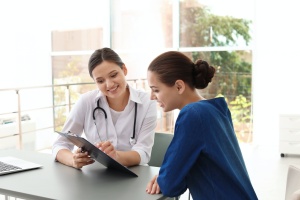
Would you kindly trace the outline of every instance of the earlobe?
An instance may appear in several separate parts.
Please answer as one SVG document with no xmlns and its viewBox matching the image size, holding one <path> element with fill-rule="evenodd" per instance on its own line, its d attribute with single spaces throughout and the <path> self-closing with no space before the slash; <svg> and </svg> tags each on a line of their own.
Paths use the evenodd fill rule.
<svg viewBox="0 0 300 200">
<path fill-rule="evenodd" d="M 178 93 L 181 94 L 183 93 L 184 89 L 185 88 L 181 87 L 179 88 L 178 89 Z"/>
</svg>

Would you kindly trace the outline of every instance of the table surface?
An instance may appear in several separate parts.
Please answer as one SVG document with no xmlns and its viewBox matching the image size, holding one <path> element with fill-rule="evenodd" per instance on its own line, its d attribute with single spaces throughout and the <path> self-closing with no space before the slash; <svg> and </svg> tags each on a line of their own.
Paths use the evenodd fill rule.
<svg viewBox="0 0 300 200">
<path fill-rule="evenodd" d="M 143 200 L 164 199 L 163 194 L 151 195 L 147 194 L 145 190 L 147 184 L 154 175 L 158 174 L 159 170 L 159 167 L 141 166 L 130 167 L 129 169 L 136 173 L 139 177 L 134 177 L 117 171 L 108 169 L 99 163 L 97 162 L 84 167 L 80 170 L 70 167 L 54 161 L 53 157 L 49 154 L 41 153 L 33 151 L 17 150 L 0 150 L 0 156 L 12 156 L 37 163 L 43 165 L 43 168 L 9 174 L 0 176 L 0 194 L 25 199 L 38 199 L 81 200 L 97 199 L 114 200 L 122 199 L 123 200 Z"/>
</svg>

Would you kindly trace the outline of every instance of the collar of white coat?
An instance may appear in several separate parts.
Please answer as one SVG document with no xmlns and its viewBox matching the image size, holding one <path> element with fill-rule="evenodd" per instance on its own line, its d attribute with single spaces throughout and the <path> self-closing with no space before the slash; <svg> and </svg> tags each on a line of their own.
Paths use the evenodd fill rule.
<svg viewBox="0 0 300 200">
<path fill-rule="evenodd" d="M 130 94 L 129 99 L 134 102 L 141 104 L 142 101 L 141 100 L 139 96 L 139 91 L 138 91 L 132 87 L 128 84 L 127 85 L 127 86 L 129 89 Z M 95 98 L 95 103 L 97 103 L 98 99 L 105 99 L 106 101 L 106 96 L 104 95 L 103 94 L 99 89 L 98 92 Z"/>
</svg>

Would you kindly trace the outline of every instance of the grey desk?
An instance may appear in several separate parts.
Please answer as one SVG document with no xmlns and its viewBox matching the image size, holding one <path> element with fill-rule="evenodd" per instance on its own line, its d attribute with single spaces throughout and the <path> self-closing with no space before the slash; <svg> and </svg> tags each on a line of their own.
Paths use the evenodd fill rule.
<svg viewBox="0 0 300 200">
<path fill-rule="evenodd" d="M 145 192 L 146 186 L 153 176 L 158 173 L 159 169 L 158 167 L 140 166 L 129 168 L 136 173 L 140 177 L 132 177 L 115 171 L 109 170 L 98 163 L 83 167 L 82 171 L 64 165 L 54 161 L 51 155 L 32 151 L 6 150 L 0 150 L 0 156 L 10 155 L 41 164 L 44 168 L 10 174 L 0 176 L 0 194 L 25 199 L 40 199 L 77 200 L 92 200 L 96 199 L 113 200 L 141 200 L 164 199 L 164 198 L 161 194 L 155 195 L 150 195 Z"/>
</svg>

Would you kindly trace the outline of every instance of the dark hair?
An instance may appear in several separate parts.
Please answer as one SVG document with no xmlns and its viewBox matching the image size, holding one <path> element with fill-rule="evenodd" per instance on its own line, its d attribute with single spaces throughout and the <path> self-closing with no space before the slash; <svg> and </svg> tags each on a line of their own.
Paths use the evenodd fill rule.
<svg viewBox="0 0 300 200">
<path fill-rule="evenodd" d="M 124 64 L 120 57 L 116 52 L 109 48 L 106 47 L 101 49 L 95 50 L 95 51 L 91 56 L 89 60 L 88 67 L 89 73 L 92 78 L 92 72 L 96 66 L 97 66 L 103 62 L 103 61 L 107 61 L 116 63 L 122 69 Z"/>
<path fill-rule="evenodd" d="M 212 78 L 214 77 L 215 69 L 214 67 L 209 65 L 206 61 L 202 60 L 198 60 L 193 64 L 192 60 L 182 53 L 175 51 L 170 51 L 161 54 L 152 61 L 148 67 L 148 71 L 154 72 L 158 75 L 158 79 L 163 83 L 169 86 L 173 86 L 176 80 L 182 80 L 192 88 L 203 89 L 207 87 L 209 82 L 211 82 Z"/>
</svg>

